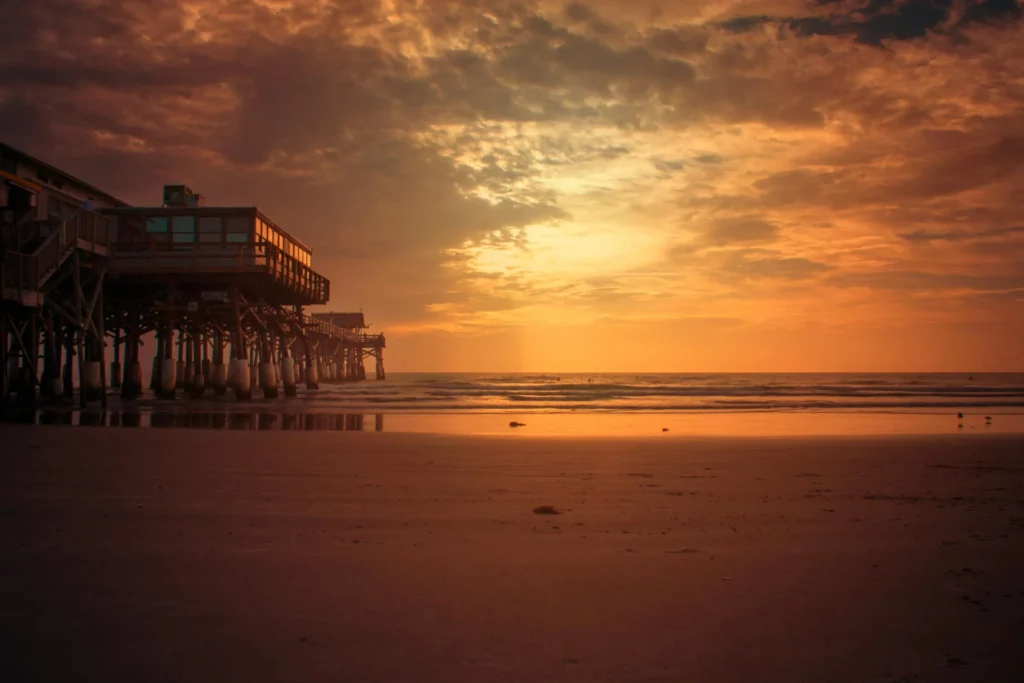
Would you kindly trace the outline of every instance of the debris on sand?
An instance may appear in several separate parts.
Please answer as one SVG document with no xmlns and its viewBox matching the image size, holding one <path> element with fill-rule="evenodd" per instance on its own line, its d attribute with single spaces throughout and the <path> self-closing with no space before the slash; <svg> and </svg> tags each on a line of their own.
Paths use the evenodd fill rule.
<svg viewBox="0 0 1024 683">
<path fill-rule="evenodd" d="M 670 428 L 664 427 L 660 430 L 663 432 L 668 432 Z"/>
<path fill-rule="evenodd" d="M 555 506 L 551 505 L 543 505 L 533 509 L 533 514 L 552 515 L 557 515 L 562 514 Z"/>
<path fill-rule="evenodd" d="M 510 421 L 509 426 L 513 428 L 521 427 L 525 427 L 526 425 L 525 423 L 521 423 L 516 421 Z"/>
</svg>

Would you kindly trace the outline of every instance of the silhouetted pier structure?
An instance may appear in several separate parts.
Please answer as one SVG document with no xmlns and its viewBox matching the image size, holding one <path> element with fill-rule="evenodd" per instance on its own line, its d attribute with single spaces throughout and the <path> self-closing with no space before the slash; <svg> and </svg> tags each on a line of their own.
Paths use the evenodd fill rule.
<svg viewBox="0 0 1024 683">
<path fill-rule="evenodd" d="M 364 360 L 374 358 L 376 379 L 381 380 L 386 378 L 383 359 L 384 337 L 380 334 L 372 334 L 365 332 L 369 327 L 362 312 L 328 312 L 313 314 L 314 320 L 344 330 L 347 336 L 341 340 L 341 347 L 336 355 L 340 355 L 343 359 L 342 377 L 348 380 L 361 380 L 366 379 Z"/>
<path fill-rule="evenodd" d="M 16 392 L 21 406 L 34 406 L 37 393 L 45 398 L 71 397 L 74 390 L 73 370 L 77 364 L 80 406 L 94 400 L 106 404 L 108 384 L 128 400 L 144 393 L 140 345 L 152 333 L 156 344 L 149 389 L 160 398 L 232 393 L 239 399 L 252 399 L 257 388 L 263 397 L 294 396 L 302 384 L 314 390 L 321 381 L 365 380 L 364 359 L 374 357 L 377 379 L 384 379 L 382 334 L 367 334 L 362 314 L 345 314 L 354 325 L 339 326 L 329 317 L 307 315 L 304 307 L 327 304 L 331 282 L 312 269 L 312 251 L 255 207 L 212 207 L 185 186 L 165 186 L 162 206 L 135 207 L 12 148 L 0 144 L 0 280 L 3 286 L 0 302 L 0 400 Z"/>
</svg>

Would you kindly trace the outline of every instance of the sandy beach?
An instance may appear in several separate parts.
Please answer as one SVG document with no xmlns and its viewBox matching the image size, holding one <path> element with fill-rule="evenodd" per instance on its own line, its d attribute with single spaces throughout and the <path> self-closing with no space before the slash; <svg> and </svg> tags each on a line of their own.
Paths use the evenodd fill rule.
<svg viewBox="0 0 1024 683">
<path fill-rule="evenodd" d="M 980 434 L 828 438 L 517 438 L 363 433 L 97 429 L 0 426 L 0 679 L 7 681 L 757 681 L 1002 682 L 1024 677 L 1024 460 L 1024 437 Z M 556 506 L 561 515 L 533 514 L 542 505 Z"/>
</svg>

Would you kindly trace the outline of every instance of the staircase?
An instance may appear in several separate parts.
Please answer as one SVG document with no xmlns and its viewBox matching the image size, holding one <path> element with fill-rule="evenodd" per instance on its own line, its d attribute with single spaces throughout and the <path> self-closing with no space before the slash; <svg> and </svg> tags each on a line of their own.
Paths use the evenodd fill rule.
<svg viewBox="0 0 1024 683">
<path fill-rule="evenodd" d="M 106 218 L 90 211 L 78 208 L 72 216 L 62 221 L 32 221 L 26 225 L 23 219 L 3 228 L 3 243 L 6 249 L 0 265 L 0 285 L 3 291 L 0 299 L 20 302 L 24 305 L 35 306 L 41 304 L 43 288 L 76 249 L 90 253 L 105 256 L 108 252 L 110 237 Z"/>
</svg>

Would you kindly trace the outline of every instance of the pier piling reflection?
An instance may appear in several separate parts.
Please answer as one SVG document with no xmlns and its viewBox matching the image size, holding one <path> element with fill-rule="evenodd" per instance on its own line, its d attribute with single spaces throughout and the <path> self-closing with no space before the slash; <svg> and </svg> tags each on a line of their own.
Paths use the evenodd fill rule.
<svg viewBox="0 0 1024 683">
<path fill-rule="evenodd" d="M 135 427 L 280 431 L 384 431 L 384 420 L 381 414 L 371 415 L 344 413 L 308 413 L 257 411 L 232 411 L 134 410 L 108 411 L 42 410 L 37 413 L 34 420 L 27 422 L 43 425 L 53 425 L 95 427 Z"/>
</svg>

